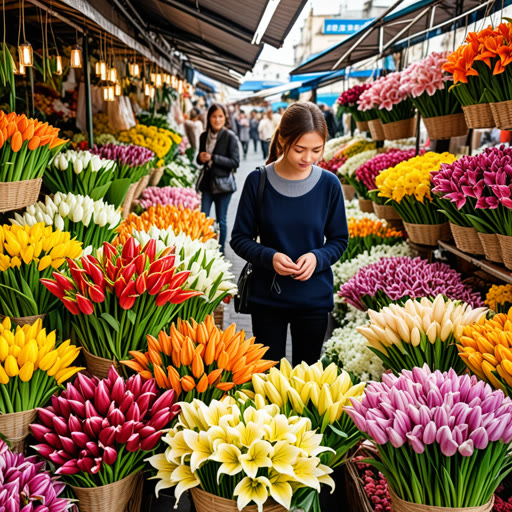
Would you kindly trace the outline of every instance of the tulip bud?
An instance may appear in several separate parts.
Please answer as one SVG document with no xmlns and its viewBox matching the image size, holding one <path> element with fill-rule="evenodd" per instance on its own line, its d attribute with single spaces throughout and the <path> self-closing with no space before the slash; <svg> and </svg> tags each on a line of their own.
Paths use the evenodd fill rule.
<svg viewBox="0 0 512 512">
<path fill-rule="evenodd" d="M 139 449 L 140 439 L 140 435 L 137 433 L 135 433 L 131 435 L 126 444 L 126 450 L 130 452 L 134 452 L 138 450 Z"/>
<path fill-rule="evenodd" d="M 80 159 L 76 159 L 73 165 L 73 169 L 75 174 L 80 174 L 83 170 L 83 164 L 81 160 Z"/>
</svg>

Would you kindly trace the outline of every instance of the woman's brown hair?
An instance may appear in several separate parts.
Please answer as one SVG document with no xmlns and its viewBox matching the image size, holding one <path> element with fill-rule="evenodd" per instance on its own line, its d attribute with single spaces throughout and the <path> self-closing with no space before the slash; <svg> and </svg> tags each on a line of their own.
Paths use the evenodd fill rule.
<svg viewBox="0 0 512 512">
<path fill-rule="evenodd" d="M 283 114 L 279 126 L 275 131 L 270 145 L 269 154 L 266 164 L 272 163 L 279 159 L 283 154 L 286 155 L 291 147 L 304 135 L 308 133 L 315 132 L 319 134 L 326 143 L 328 135 L 328 131 L 324 115 L 316 104 L 309 102 L 297 102 L 290 105 Z"/>
</svg>

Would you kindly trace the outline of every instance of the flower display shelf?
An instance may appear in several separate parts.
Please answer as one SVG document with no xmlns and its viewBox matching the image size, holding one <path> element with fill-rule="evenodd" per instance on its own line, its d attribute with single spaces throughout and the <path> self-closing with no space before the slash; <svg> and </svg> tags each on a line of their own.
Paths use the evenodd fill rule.
<svg viewBox="0 0 512 512">
<path fill-rule="evenodd" d="M 439 242 L 439 247 L 449 252 L 481 269 L 485 272 L 507 283 L 512 284 L 512 271 L 508 270 L 503 266 L 489 261 L 463 252 L 458 249 L 452 244 L 440 241 Z"/>
</svg>

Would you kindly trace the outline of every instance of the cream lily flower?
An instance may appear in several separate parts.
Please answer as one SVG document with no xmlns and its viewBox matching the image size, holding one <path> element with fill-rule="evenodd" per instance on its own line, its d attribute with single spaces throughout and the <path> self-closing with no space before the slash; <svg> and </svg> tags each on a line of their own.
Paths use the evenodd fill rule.
<svg viewBox="0 0 512 512">
<path fill-rule="evenodd" d="M 202 431 L 198 433 L 190 430 L 183 431 L 185 441 L 192 451 L 192 454 L 190 460 L 190 468 L 193 473 L 198 469 L 210 458 L 213 453 L 213 441 L 207 432 Z"/>
<path fill-rule="evenodd" d="M 285 441 L 289 443 L 295 443 L 297 439 L 296 435 L 290 431 L 288 418 L 283 415 L 278 415 L 270 422 L 264 427 L 267 433 L 267 439 L 272 442 L 279 441 Z"/>
<path fill-rule="evenodd" d="M 273 453 L 270 458 L 272 463 L 272 467 L 277 472 L 294 477 L 293 464 L 299 456 L 301 452 L 299 448 L 292 445 L 286 441 L 278 441 L 274 447 Z"/>
<path fill-rule="evenodd" d="M 223 473 L 232 476 L 237 474 L 243 470 L 240 460 L 242 453 L 238 447 L 227 443 L 224 443 L 217 446 L 215 455 L 211 459 L 221 463 L 217 473 L 217 483 L 220 483 L 220 477 Z"/>
<path fill-rule="evenodd" d="M 241 455 L 239 460 L 245 473 L 252 478 L 256 478 L 259 468 L 267 467 L 271 467 L 272 463 L 269 455 L 271 455 L 273 451 L 272 445 L 266 441 L 260 440 L 254 442 L 251 444 L 247 453 Z"/>
<path fill-rule="evenodd" d="M 181 496 L 184 492 L 192 488 L 200 485 L 201 483 L 199 479 L 196 474 L 192 473 L 190 466 L 183 464 L 175 469 L 171 476 L 171 481 L 177 482 L 175 490 L 176 504 L 178 503 Z"/>
<path fill-rule="evenodd" d="M 295 479 L 305 485 L 305 486 L 313 488 L 320 492 L 320 483 L 318 482 L 318 478 L 314 476 L 314 472 L 318 464 L 318 459 L 309 457 L 299 457 L 293 467 Z"/>
<path fill-rule="evenodd" d="M 192 452 L 184 437 L 184 431 L 179 431 L 174 433 L 174 435 L 167 434 L 167 436 L 163 439 L 170 445 L 170 449 L 167 454 L 168 460 L 176 464 L 183 464 L 185 457 L 190 456 Z"/>
<path fill-rule="evenodd" d="M 263 512 L 263 506 L 268 497 L 268 490 L 270 486 L 270 481 L 265 477 L 252 478 L 247 476 L 238 483 L 234 490 L 234 496 L 238 496 L 237 503 L 239 510 L 243 510 L 252 500 L 258 507 L 258 511 Z"/>
<path fill-rule="evenodd" d="M 278 503 L 282 505 L 285 509 L 290 510 L 293 493 L 293 489 L 287 476 L 270 470 L 269 473 L 269 491 L 272 498 Z"/>
</svg>

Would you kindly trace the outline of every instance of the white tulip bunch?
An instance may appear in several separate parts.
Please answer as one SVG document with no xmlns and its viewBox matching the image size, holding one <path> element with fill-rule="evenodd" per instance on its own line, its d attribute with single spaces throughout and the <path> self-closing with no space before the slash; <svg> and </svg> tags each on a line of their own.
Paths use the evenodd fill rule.
<svg viewBox="0 0 512 512">
<path fill-rule="evenodd" d="M 121 211 L 113 206 L 101 200 L 95 201 L 91 197 L 71 193 L 65 194 L 58 192 L 53 197 L 45 196 L 45 201 L 28 206 L 23 215 L 16 213 L 14 219 L 10 219 L 13 224 L 31 226 L 39 222 L 43 222 L 48 226 L 52 226 L 63 231 L 67 231 L 78 240 L 83 242 L 84 247 L 92 246 L 94 248 L 100 248 L 105 241 L 110 242 L 115 238 L 115 230 L 121 222 Z"/>
<path fill-rule="evenodd" d="M 198 240 L 193 240 L 190 236 L 183 233 L 176 235 L 171 228 L 165 229 L 159 229 L 153 226 L 147 231 L 136 231 L 131 235 L 143 246 L 151 239 L 155 239 L 157 243 L 157 253 L 167 247 L 175 247 L 175 265 L 179 271 L 189 270 L 190 274 L 184 287 L 203 292 L 204 296 L 191 299 L 184 304 L 184 308 L 191 303 L 190 307 L 194 307 L 193 302 L 203 302 L 206 296 L 207 302 L 202 305 L 201 318 L 211 313 L 225 297 L 234 295 L 238 289 L 232 280 L 235 276 L 230 272 L 231 264 L 220 250 L 218 241 L 211 239 L 206 242 Z M 197 322 L 203 321 L 194 317 Z"/>
<path fill-rule="evenodd" d="M 116 162 L 102 158 L 87 151 L 78 151 L 71 150 L 57 154 L 50 164 L 44 176 L 45 183 L 52 193 L 61 192 L 71 192 L 84 195 L 88 195 L 94 199 L 100 199 L 105 196 L 112 182 L 116 176 L 117 166 Z"/>
</svg>

